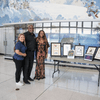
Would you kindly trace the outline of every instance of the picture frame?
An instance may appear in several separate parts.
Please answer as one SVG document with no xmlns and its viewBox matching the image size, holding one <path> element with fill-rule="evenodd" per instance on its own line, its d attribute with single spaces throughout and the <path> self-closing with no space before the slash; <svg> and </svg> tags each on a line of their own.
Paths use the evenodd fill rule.
<svg viewBox="0 0 100 100">
<path fill-rule="evenodd" d="M 95 55 L 94 59 L 99 60 L 100 60 L 100 48 L 99 46 Z"/>
<path fill-rule="evenodd" d="M 61 43 L 58 43 L 54 42 L 56 43 L 52 42 L 51 45 L 51 57 L 60 57 L 61 55 Z"/>
<path fill-rule="evenodd" d="M 70 43 L 63 43 L 63 56 L 67 57 L 69 50 L 71 50 L 72 46 L 72 44 Z"/>
<path fill-rule="evenodd" d="M 97 48 L 98 47 L 89 46 L 86 52 L 86 54 L 90 54 L 94 56 L 95 52 Z"/>
<path fill-rule="evenodd" d="M 89 61 L 93 61 L 93 55 L 91 54 L 85 54 L 84 59 L 85 60 Z"/>
<path fill-rule="evenodd" d="M 83 45 L 75 45 L 75 57 L 84 57 L 84 52 L 85 46 Z"/>
<path fill-rule="evenodd" d="M 74 59 L 74 50 L 69 50 L 67 58 L 70 59 Z"/>
</svg>

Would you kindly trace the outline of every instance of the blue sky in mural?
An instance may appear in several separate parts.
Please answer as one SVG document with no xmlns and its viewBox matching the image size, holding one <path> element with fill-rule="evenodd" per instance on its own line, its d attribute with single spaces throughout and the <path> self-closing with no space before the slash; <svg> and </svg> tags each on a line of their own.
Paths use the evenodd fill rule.
<svg viewBox="0 0 100 100">
<path fill-rule="evenodd" d="M 100 0 L 94 0 L 96 1 L 96 5 L 99 6 L 99 10 L 100 8 Z"/>
<path fill-rule="evenodd" d="M 10 23 L 19 22 L 32 21 L 49 20 L 65 20 L 82 19 L 94 19 L 95 15 L 93 18 L 92 14 L 89 18 L 87 11 L 87 9 L 84 5 L 83 2 L 87 1 L 85 0 L 0 0 L 0 26 L 4 24 L 2 23 Z M 94 4 L 100 8 L 100 0 L 93 0 L 97 3 Z M 98 17 L 100 17 L 100 13 L 99 12 Z M 55 7 L 56 5 L 56 9 Z"/>
</svg>

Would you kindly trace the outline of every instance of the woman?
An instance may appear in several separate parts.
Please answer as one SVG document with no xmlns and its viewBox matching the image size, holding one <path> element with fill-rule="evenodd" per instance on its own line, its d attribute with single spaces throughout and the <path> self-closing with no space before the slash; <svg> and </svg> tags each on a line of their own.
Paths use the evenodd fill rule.
<svg viewBox="0 0 100 100">
<path fill-rule="evenodd" d="M 40 30 L 38 34 L 38 37 L 36 38 L 37 48 L 37 52 L 36 65 L 35 75 L 34 79 L 38 79 L 38 80 L 46 78 L 45 77 L 45 68 L 44 61 L 46 57 L 47 59 L 48 49 L 49 45 L 44 31 L 42 30 Z"/>
<path fill-rule="evenodd" d="M 19 34 L 17 42 L 14 49 L 15 53 L 13 57 L 14 63 L 15 61 L 16 70 L 15 75 L 16 85 L 22 86 L 24 84 L 20 82 L 21 69 L 22 69 L 24 63 L 22 62 L 24 62 L 24 58 L 26 55 L 25 51 L 26 51 L 27 48 L 25 42 L 25 38 L 24 34 Z"/>
</svg>

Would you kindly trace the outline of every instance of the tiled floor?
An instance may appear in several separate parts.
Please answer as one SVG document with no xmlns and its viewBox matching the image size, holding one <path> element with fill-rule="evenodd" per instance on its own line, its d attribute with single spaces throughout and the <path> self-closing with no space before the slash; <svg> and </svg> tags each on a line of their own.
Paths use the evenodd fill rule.
<svg viewBox="0 0 100 100">
<path fill-rule="evenodd" d="M 98 71 L 94 70 L 81 69 L 65 67 L 60 67 L 60 74 L 56 73 L 55 74 L 53 79 L 52 77 L 53 69 L 53 65 L 46 65 L 46 69 L 45 71 L 46 75 L 46 79 L 40 80 L 36 80 L 32 82 L 31 81 L 31 85 L 25 85 L 21 87 L 17 87 L 15 84 L 15 66 L 12 60 L 6 60 L 2 57 L 4 56 L 0 56 L 0 100 L 100 100 L 100 87 L 97 86 L 98 80 Z M 35 65 L 35 63 L 32 72 L 31 77 L 34 77 Z M 14 89 L 18 88 L 21 89 L 17 91 Z M 21 74 L 21 82 L 23 77 Z"/>
</svg>

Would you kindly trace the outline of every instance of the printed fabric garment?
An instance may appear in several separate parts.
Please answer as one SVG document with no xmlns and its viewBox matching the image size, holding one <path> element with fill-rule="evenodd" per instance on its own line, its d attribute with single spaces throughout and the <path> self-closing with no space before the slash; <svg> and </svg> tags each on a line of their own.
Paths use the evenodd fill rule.
<svg viewBox="0 0 100 100">
<path fill-rule="evenodd" d="M 38 39 L 36 40 L 37 44 L 37 52 L 36 65 L 35 75 L 34 79 L 41 79 L 45 78 L 45 66 L 44 61 L 46 57 L 46 53 L 48 52 L 46 52 L 49 46 L 48 42 L 45 42 L 45 40 L 42 44 L 39 40 L 38 42 Z"/>
</svg>

